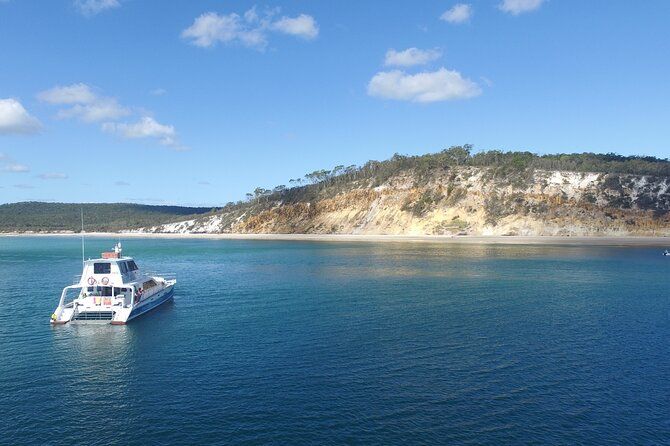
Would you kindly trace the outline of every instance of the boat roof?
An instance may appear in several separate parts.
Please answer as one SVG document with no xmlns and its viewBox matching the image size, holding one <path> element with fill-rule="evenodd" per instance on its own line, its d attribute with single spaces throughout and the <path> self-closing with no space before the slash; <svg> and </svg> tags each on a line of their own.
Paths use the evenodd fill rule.
<svg viewBox="0 0 670 446">
<path fill-rule="evenodd" d="M 100 263 L 104 262 L 109 263 L 117 263 L 125 261 L 131 261 L 135 260 L 131 257 L 124 257 L 122 254 L 122 247 L 120 241 L 114 246 L 112 251 L 108 251 L 102 252 L 101 257 L 96 259 L 89 259 L 85 261 L 86 264 L 93 263 Z"/>
<path fill-rule="evenodd" d="M 124 257 L 114 258 L 104 258 L 88 259 L 84 262 L 87 263 L 94 263 L 103 262 L 116 263 L 124 261 L 134 260 L 134 258 L 133 257 L 123 256 Z"/>
</svg>

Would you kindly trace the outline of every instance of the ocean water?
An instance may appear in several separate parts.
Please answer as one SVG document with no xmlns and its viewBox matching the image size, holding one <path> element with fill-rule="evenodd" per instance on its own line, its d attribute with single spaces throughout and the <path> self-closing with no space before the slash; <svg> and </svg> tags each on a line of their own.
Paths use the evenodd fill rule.
<svg viewBox="0 0 670 446">
<path fill-rule="evenodd" d="M 50 326 L 49 319 L 63 288 L 80 270 L 80 247 L 77 238 L 21 238 L 0 238 L 0 445 L 278 444 L 364 444 L 670 444 L 670 258 L 660 256 L 662 248 L 462 245 L 395 243 L 339 243 L 209 240 L 124 240 L 125 253 L 135 257 L 141 268 L 178 274 L 175 301 L 123 326 Z M 88 239 L 87 250 L 91 257 L 112 246 L 115 240 Z"/>
</svg>

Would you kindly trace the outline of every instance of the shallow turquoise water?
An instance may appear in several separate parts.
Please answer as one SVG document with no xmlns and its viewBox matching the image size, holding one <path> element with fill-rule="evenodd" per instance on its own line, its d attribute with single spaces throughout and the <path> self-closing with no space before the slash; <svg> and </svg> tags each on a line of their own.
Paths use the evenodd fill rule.
<svg viewBox="0 0 670 446">
<path fill-rule="evenodd" d="M 142 268 L 178 274 L 175 301 L 124 326 L 50 326 L 48 320 L 62 289 L 80 270 L 80 247 L 77 238 L 0 238 L 0 444 L 354 444 L 670 444 L 670 259 L 660 256 L 661 249 L 540 246 L 476 246 L 460 245 L 178 240 L 125 240 L 125 253 L 135 257 Z M 92 256 L 112 246 L 115 240 L 90 239 L 86 250 Z"/>
</svg>

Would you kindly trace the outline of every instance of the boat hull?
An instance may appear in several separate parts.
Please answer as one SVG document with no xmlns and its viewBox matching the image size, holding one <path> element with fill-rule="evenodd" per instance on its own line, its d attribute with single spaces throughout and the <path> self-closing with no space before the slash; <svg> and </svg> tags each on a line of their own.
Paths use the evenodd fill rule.
<svg viewBox="0 0 670 446">
<path fill-rule="evenodd" d="M 125 325 L 131 320 L 141 316 L 167 302 L 173 299 L 174 295 L 174 288 L 176 281 L 171 281 L 165 288 L 130 308 L 114 307 L 103 307 L 93 308 L 89 307 L 83 310 L 73 310 L 72 306 L 64 310 L 57 309 L 51 321 L 51 325 L 78 324 L 100 324 Z M 55 317 L 57 312 L 62 317 Z"/>
<path fill-rule="evenodd" d="M 112 321 L 111 323 L 115 325 L 122 325 L 148 312 L 173 299 L 174 295 L 174 285 L 170 285 L 155 296 L 148 300 L 145 304 L 141 304 L 133 308 L 128 317 L 125 321 Z"/>
</svg>

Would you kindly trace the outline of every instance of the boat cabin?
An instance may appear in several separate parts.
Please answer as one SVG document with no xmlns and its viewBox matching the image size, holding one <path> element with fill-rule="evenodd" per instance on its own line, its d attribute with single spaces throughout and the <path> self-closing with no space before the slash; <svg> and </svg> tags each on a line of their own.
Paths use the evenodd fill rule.
<svg viewBox="0 0 670 446">
<path fill-rule="evenodd" d="M 83 298 L 93 299 L 95 305 L 109 305 L 113 302 L 123 302 L 124 306 L 132 302 L 136 302 L 149 295 L 158 284 L 153 278 L 140 272 L 138 267 L 132 257 L 123 257 L 121 247 L 118 243 L 111 252 L 103 252 L 101 258 L 85 260 L 79 285 Z"/>
<path fill-rule="evenodd" d="M 107 259 L 103 258 L 85 261 L 81 279 L 88 285 L 94 285 L 98 284 L 105 285 L 119 285 L 133 282 L 138 279 L 139 273 L 139 268 L 133 259 L 129 257 L 122 257 L 114 259 Z"/>
</svg>

